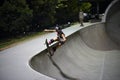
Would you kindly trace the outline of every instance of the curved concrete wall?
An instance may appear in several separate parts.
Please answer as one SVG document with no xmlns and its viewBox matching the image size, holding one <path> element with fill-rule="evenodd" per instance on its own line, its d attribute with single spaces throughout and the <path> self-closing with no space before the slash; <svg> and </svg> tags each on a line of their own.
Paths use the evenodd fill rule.
<svg viewBox="0 0 120 80">
<path fill-rule="evenodd" d="M 46 55 L 47 53 L 47 51 L 45 50 L 40 53 L 32 58 L 30 62 L 32 68 L 37 71 L 50 77 L 54 78 L 58 80 L 119 80 L 120 78 L 120 74 L 119 69 L 120 65 L 118 64 L 120 62 L 119 57 L 120 59 L 120 51 L 118 50 L 119 46 L 116 45 L 107 35 L 105 31 L 105 28 L 104 23 L 100 23 L 98 24 L 92 25 L 88 27 L 84 28 L 79 31 L 78 31 L 71 35 L 67 38 L 67 42 L 55 52 L 54 56 L 52 57 L 51 58 Z M 118 63 L 116 63 L 117 61 Z"/>
<path fill-rule="evenodd" d="M 49 57 L 45 54 L 47 54 L 47 51 L 45 50 L 35 56 L 30 60 L 30 64 L 33 69 L 37 71 L 50 77 L 54 78 L 58 80 L 120 80 L 120 70 L 119 72 L 120 64 L 120 49 L 119 51 L 120 45 L 120 21 L 120 1 L 118 0 L 114 0 L 110 5 L 106 11 L 104 21 L 106 23 L 101 23 L 97 24 L 84 28 L 81 30 L 71 35 L 67 38 L 67 42 L 54 53 L 56 54 L 52 57 Z"/>
<path fill-rule="evenodd" d="M 106 23 L 106 30 L 111 39 L 117 43 L 119 46 L 120 44 L 120 0 L 114 0 L 109 6 L 107 10 L 106 11 L 104 20 Z"/>
<path fill-rule="evenodd" d="M 103 23 L 98 23 L 100 24 L 95 24 L 88 27 L 84 28 L 81 30 L 80 31 L 81 36 L 83 40 L 86 44 L 87 45 L 92 48 L 96 50 L 107 50 L 105 51 L 109 50 L 118 49 L 118 46 L 114 44 L 114 42 L 110 39 L 106 33 L 105 26 L 105 24 Z"/>
</svg>

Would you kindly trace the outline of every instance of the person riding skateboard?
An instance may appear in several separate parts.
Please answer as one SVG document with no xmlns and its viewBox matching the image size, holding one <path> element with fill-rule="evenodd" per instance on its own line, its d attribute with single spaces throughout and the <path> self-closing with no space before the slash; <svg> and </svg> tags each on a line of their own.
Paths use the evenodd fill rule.
<svg viewBox="0 0 120 80">
<path fill-rule="evenodd" d="M 53 53 L 52 51 L 53 55 L 54 53 L 58 47 L 65 43 L 66 39 L 65 35 L 59 26 L 58 25 L 55 27 L 56 28 L 52 30 L 48 29 L 43 30 L 45 31 L 52 32 L 56 32 L 57 33 L 57 37 L 54 38 L 49 40 L 48 43 L 49 45 L 52 44 L 52 43 L 57 41 L 59 43 L 53 47 L 52 48 Z"/>
</svg>

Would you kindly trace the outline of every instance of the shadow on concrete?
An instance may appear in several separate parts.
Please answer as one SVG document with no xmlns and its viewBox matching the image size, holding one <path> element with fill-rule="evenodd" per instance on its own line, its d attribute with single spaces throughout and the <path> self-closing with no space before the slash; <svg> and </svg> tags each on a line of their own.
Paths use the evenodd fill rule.
<svg viewBox="0 0 120 80">
<path fill-rule="evenodd" d="M 62 76 L 67 79 L 72 80 L 81 80 L 77 78 L 74 78 L 64 73 L 61 69 L 52 58 L 51 56 L 48 56 L 52 63 L 59 71 Z"/>
</svg>

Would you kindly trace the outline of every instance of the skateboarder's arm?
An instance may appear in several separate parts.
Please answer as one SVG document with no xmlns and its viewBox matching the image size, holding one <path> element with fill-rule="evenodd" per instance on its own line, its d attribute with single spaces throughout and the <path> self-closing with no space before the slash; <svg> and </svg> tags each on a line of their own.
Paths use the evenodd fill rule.
<svg viewBox="0 0 120 80">
<path fill-rule="evenodd" d="M 46 29 L 43 31 L 50 32 L 55 32 L 55 30 L 50 29 Z"/>
</svg>

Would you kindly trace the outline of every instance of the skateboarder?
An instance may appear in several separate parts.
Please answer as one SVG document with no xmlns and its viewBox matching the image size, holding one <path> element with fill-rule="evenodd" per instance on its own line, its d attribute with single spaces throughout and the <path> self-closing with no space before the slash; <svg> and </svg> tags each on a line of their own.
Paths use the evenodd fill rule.
<svg viewBox="0 0 120 80">
<path fill-rule="evenodd" d="M 48 43 L 49 45 L 53 43 L 54 42 L 58 41 L 58 44 L 53 47 L 52 50 L 53 52 L 51 53 L 54 53 L 58 47 L 65 43 L 66 39 L 65 35 L 61 29 L 62 28 L 58 27 L 58 24 L 55 28 L 55 29 L 52 30 L 48 29 L 43 30 L 45 31 L 52 32 L 56 32 L 57 33 L 57 37 L 56 37 L 52 39 L 51 38 L 49 42 L 48 40 Z"/>
</svg>

